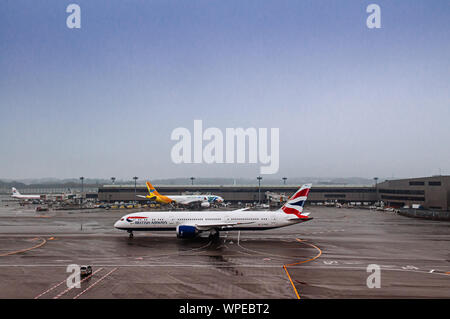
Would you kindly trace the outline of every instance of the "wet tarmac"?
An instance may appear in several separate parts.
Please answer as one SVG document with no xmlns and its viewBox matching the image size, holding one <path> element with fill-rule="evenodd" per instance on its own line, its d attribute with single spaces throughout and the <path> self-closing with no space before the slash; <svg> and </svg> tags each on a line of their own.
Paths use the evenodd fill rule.
<svg viewBox="0 0 450 319">
<path fill-rule="evenodd" d="M 307 209 L 315 219 L 310 222 L 273 230 L 250 232 L 222 232 L 220 241 L 212 242 L 206 236 L 190 240 L 178 240 L 173 232 L 135 232 L 135 239 L 129 239 L 126 232 L 113 229 L 114 222 L 130 210 L 66 211 L 55 211 L 36 213 L 32 207 L 20 207 L 15 203 L 0 206 L 0 298 L 36 298 L 40 299 L 93 298 L 450 298 L 450 223 L 412 219 L 391 213 L 358 209 L 343 209 L 313 206 Z M 69 289 L 66 284 L 67 268 L 69 264 L 92 265 L 93 274 L 81 282 L 81 287 Z M 367 283 L 367 265 L 376 264 L 381 268 L 380 288 L 368 288 Z"/>
</svg>

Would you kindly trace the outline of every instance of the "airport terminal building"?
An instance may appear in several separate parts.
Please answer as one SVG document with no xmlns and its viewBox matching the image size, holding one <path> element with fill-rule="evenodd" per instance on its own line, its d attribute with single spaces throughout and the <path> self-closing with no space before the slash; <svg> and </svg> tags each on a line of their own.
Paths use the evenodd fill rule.
<svg viewBox="0 0 450 319">
<path fill-rule="evenodd" d="M 408 179 L 390 180 L 380 183 L 377 187 L 378 198 L 389 206 L 394 207 L 399 207 L 407 206 L 412 207 L 413 204 L 418 204 L 428 209 L 439 210 L 445 210 L 450 211 L 450 176 L 434 176 L 430 177 Z"/>
<path fill-rule="evenodd" d="M 387 206 L 399 208 L 405 206 L 420 205 L 425 208 L 437 210 L 450 210 L 450 176 L 433 176 L 431 177 L 391 180 L 387 180 L 376 185 L 367 186 L 329 185 L 313 185 L 308 200 L 311 203 L 337 202 L 344 203 L 359 203 L 372 204 L 378 201 L 383 201 Z M 298 189 L 299 185 L 261 185 L 260 190 L 257 185 L 253 186 L 226 185 L 222 186 L 216 185 L 155 185 L 159 192 L 164 195 L 189 194 L 201 193 L 218 195 L 223 197 L 225 201 L 235 203 L 252 203 L 260 201 L 267 202 L 266 191 L 290 196 Z M 135 188 L 130 185 L 125 186 L 117 185 L 106 185 L 98 189 L 98 200 L 106 202 L 113 202 L 120 201 L 127 202 L 135 200 Z M 136 195 L 147 195 L 148 191 L 145 186 L 136 186 Z M 138 197 L 136 200 L 144 201 L 146 200 Z"/>
<path fill-rule="evenodd" d="M 263 202 L 267 201 L 266 192 L 270 192 L 282 194 L 289 196 L 293 194 L 298 189 L 298 185 L 274 186 L 261 185 L 261 189 L 257 186 L 245 186 L 229 185 L 223 186 L 207 185 L 179 185 L 175 186 L 155 186 L 159 193 L 166 195 L 193 194 L 199 193 L 204 194 L 213 194 L 223 197 L 225 201 L 230 202 L 252 203 L 260 201 Z M 365 202 L 376 202 L 376 196 L 375 188 L 370 186 L 365 187 L 357 186 L 313 186 L 310 194 L 308 200 L 314 202 L 323 202 L 331 200 Z M 99 200 L 108 202 L 123 201 L 134 201 L 134 186 L 107 185 L 99 188 Z M 148 193 L 146 186 L 137 186 L 136 191 L 136 195 L 147 195 Z M 145 201 L 142 197 L 136 200 Z"/>
</svg>

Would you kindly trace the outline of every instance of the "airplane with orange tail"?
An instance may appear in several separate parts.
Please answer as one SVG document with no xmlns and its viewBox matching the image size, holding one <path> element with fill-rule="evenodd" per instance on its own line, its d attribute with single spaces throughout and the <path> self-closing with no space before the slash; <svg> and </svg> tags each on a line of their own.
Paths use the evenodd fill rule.
<svg viewBox="0 0 450 319">
<path fill-rule="evenodd" d="M 162 195 L 155 189 L 151 183 L 147 181 L 146 184 L 149 194 L 145 196 L 141 195 L 135 195 L 138 197 L 147 199 L 155 201 L 161 204 L 171 204 L 190 205 L 190 206 L 198 204 L 202 207 L 206 208 L 211 206 L 211 204 L 216 203 L 220 204 L 224 201 L 222 197 L 215 195 Z"/>
</svg>

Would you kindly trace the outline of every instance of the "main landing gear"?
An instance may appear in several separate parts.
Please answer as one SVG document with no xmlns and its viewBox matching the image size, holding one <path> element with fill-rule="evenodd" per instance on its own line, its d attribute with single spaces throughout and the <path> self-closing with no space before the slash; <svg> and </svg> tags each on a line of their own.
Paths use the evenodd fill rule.
<svg viewBox="0 0 450 319">
<path fill-rule="evenodd" d="M 134 238 L 133 232 L 129 230 L 128 232 L 129 234 L 129 238 L 132 239 Z"/>
<path fill-rule="evenodd" d="M 213 241 L 215 241 L 219 240 L 220 236 L 220 234 L 218 230 L 216 229 L 210 231 L 209 239 Z"/>
</svg>

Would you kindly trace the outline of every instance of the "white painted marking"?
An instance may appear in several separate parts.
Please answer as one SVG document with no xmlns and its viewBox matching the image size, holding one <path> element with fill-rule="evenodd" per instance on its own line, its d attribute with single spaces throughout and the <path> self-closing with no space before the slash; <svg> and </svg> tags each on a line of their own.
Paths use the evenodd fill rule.
<svg viewBox="0 0 450 319">
<path fill-rule="evenodd" d="M 72 298 L 75 299 L 76 299 L 96 285 L 101 281 L 111 274 L 113 272 L 117 270 L 117 268 L 115 268 L 109 272 L 98 280 L 92 284 L 80 293 L 74 297 Z"/>
<path fill-rule="evenodd" d="M 402 269 L 407 270 L 416 270 L 420 269 L 416 267 L 411 265 L 406 265 L 408 266 L 403 266 Z"/>
</svg>

